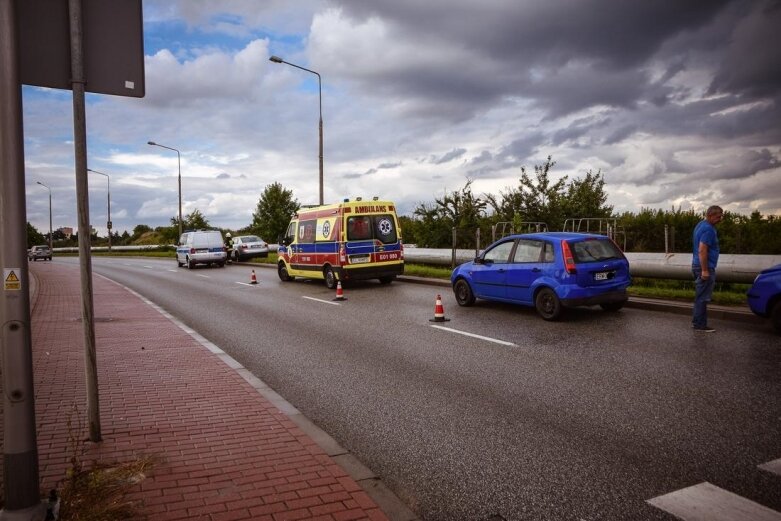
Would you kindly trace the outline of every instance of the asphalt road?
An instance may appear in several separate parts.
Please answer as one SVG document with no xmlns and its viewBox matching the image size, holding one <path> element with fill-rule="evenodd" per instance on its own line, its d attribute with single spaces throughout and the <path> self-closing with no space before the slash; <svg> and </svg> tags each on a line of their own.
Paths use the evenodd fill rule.
<svg viewBox="0 0 781 521">
<path fill-rule="evenodd" d="M 250 287 L 250 265 L 186 270 L 170 260 L 93 258 L 93 271 L 116 280 L 152 300 L 230 354 L 358 457 L 424 520 L 670 520 L 674 517 L 648 504 L 646 500 L 706 481 L 775 510 L 781 510 L 781 477 L 756 467 L 781 457 L 781 343 L 768 327 L 714 320 L 715 334 L 694 333 L 686 316 L 632 309 L 607 314 L 598 308 L 573 311 L 562 322 L 545 322 L 531 309 L 481 302 L 471 308 L 458 308 L 449 289 L 397 282 L 384 287 L 372 281 L 345 288 L 346 302 L 333 302 L 334 293 L 319 282 L 281 283 L 272 269 L 255 268 L 259 284 Z M 449 322 L 432 324 L 436 293 L 441 293 Z"/>
</svg>

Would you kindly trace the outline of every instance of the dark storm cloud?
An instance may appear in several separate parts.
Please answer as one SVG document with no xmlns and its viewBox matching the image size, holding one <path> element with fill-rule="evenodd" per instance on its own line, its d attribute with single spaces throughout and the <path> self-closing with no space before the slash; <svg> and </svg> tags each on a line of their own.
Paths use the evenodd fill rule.
<svg viewBox="0 0 781 521">
<path fill-rule="evenodd" d="M 757 2 L 758 6 L 740 21 L 730 35 L 730 43 L 723 57 L 720 68 L 709 87 L 712 93 L 722 92 L 743 93 L 751 97 L 758 97 L 777 94 L 781 80 L 781 13 L 781 2 L 775 1 Z"/>
<path fill-rule="evenodd" d="M 535 99 L 554 115 L 562 115 L 595 105 L 605 105 L 631 108 L 648 94 L 656 104 L 667 102 L 664 93 L 646 90 L 649 83 L 647 64 L 667 41 L 684 32 L 695 32 L 710 23 L 729 2 L 724 0 L 641 2 L 616 2 L 612 0 L 525 2 L 510 2 L 495 0 L 477 3 L 467 0 L 445 2 L 408 0 L 389 2 L 366 2 L 359 0 L 339 0 L 348 14 L 361 19 L 376 16 L 394 24 L 401 36 L 467 50 L 476 58 L 456 69 L 449 63 L 443 63 L 441 68 L 428 65 L 417 69 L 413 66 L 391 78 L 382 78 L 382 88 L 411 96 L 435 96 L 444 107 L 456 100 L 463 102 L 457 113 L 477 110 L 501 96 L 523 96 Z M 686 67 L 682 61 L 677 61 L 668 72 L 673 75 Z"/>
<path fill-rule="evenodd" d="M 458 148 L 446 153 L 439 157 L 433 156 L 431 158 L 431 163 L 439 165 L 449 162 L 462 156 L 466 153 L 466 149 L 462 148 Z"/>
<path fill-rule="evenodd" d="M 347 179 L 355 179 L 370 175 L 375 174 L 380 170 L 387 169 L 391 169 L 398 168 L 403 163 L 399 162 L 394 162 L 390 163 L 382 163 L 376 167 L 368 169 L 368 170 L 362 173 L 358 173 L 346 174 L 342 175 L 342 178 Z"/>
</svg>

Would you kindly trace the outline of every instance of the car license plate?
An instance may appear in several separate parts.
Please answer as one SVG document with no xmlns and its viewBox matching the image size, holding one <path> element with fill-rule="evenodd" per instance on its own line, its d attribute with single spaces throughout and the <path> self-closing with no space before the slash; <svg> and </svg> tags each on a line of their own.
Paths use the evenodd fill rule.
<svg viewBox="0 0 781 521">
<path fill-rule="evenodd" d="M 363 263 L 367 263 L 370 261 L 370 257 L 368 255 L 365 255 L 361 256 L 351 256 L 349 261 L 353 264 Z"/>
<path fill-rule="evenodd" d="M 608 280 L 609 274 L 609 272 L 599 272 L 594 274 L 594 279 L 598 281 L 603 280 Z"/>
</svg>

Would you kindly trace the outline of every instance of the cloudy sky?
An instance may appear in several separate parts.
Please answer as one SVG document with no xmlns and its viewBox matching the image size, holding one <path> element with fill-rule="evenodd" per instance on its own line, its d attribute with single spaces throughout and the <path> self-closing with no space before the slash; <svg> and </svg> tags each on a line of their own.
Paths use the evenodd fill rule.
<svg viewBox="0 0 781 521">
<path fill-rule="evenodd" d="M 393 199 L 403 214 L 473 180 L 473 192 L 497 194 L 518 183 L 521 165 L 531 169 L 551 155 L 557 163 L 552 174 L 576 179 L 591 170 L 604 173 L 609 201 L 617 211 L 679 207 L 701 209 L 715 203 L 735 212 L 781 215 L 781 4 L 778 0 L 664 0 L 660 1 L 570 0 L 144 0 L 146 98 L 87 95 L 88 167 L 110 175 L 112 220 L 116 231 L 131 230 L 136 224 L 167 225 L 177 213 L 177 153 L 147 144 L 150 140 L 181 150 L 184 215 L 199 209 L 214 226 L 237 229 L 248 225 L 263 188 L 275 181 L 290 189 L 302 205 L 318 201 L 318 86 L 316 75 L 268 59 L 273 55 L 321 74 L 324 129 L 324 189 L 326 203 L 360 196 Z M 48 231 L 48 193 L 36 181 L 52 187 L 54 227 L 77 226 L 71 92 L 23 87 L 28 220 L 41 231 Z M 105 235 L 107 182 L 105 177 L 89 174 L 92 225 Z"/>
</svg>

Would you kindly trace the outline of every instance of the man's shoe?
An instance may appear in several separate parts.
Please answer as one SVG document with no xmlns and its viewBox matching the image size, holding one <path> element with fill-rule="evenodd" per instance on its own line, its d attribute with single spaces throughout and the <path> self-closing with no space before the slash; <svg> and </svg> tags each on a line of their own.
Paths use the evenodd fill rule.
<svg viewBox="0 0 781 521">
<path fill-rule="evenodd" d="M 700 332 L 711 333 L 716 331 L 716 329 L 712 327 L 708 326 L 704 326 L 706 327 L 694 327 L 694 330 Z"/>
</svg>

